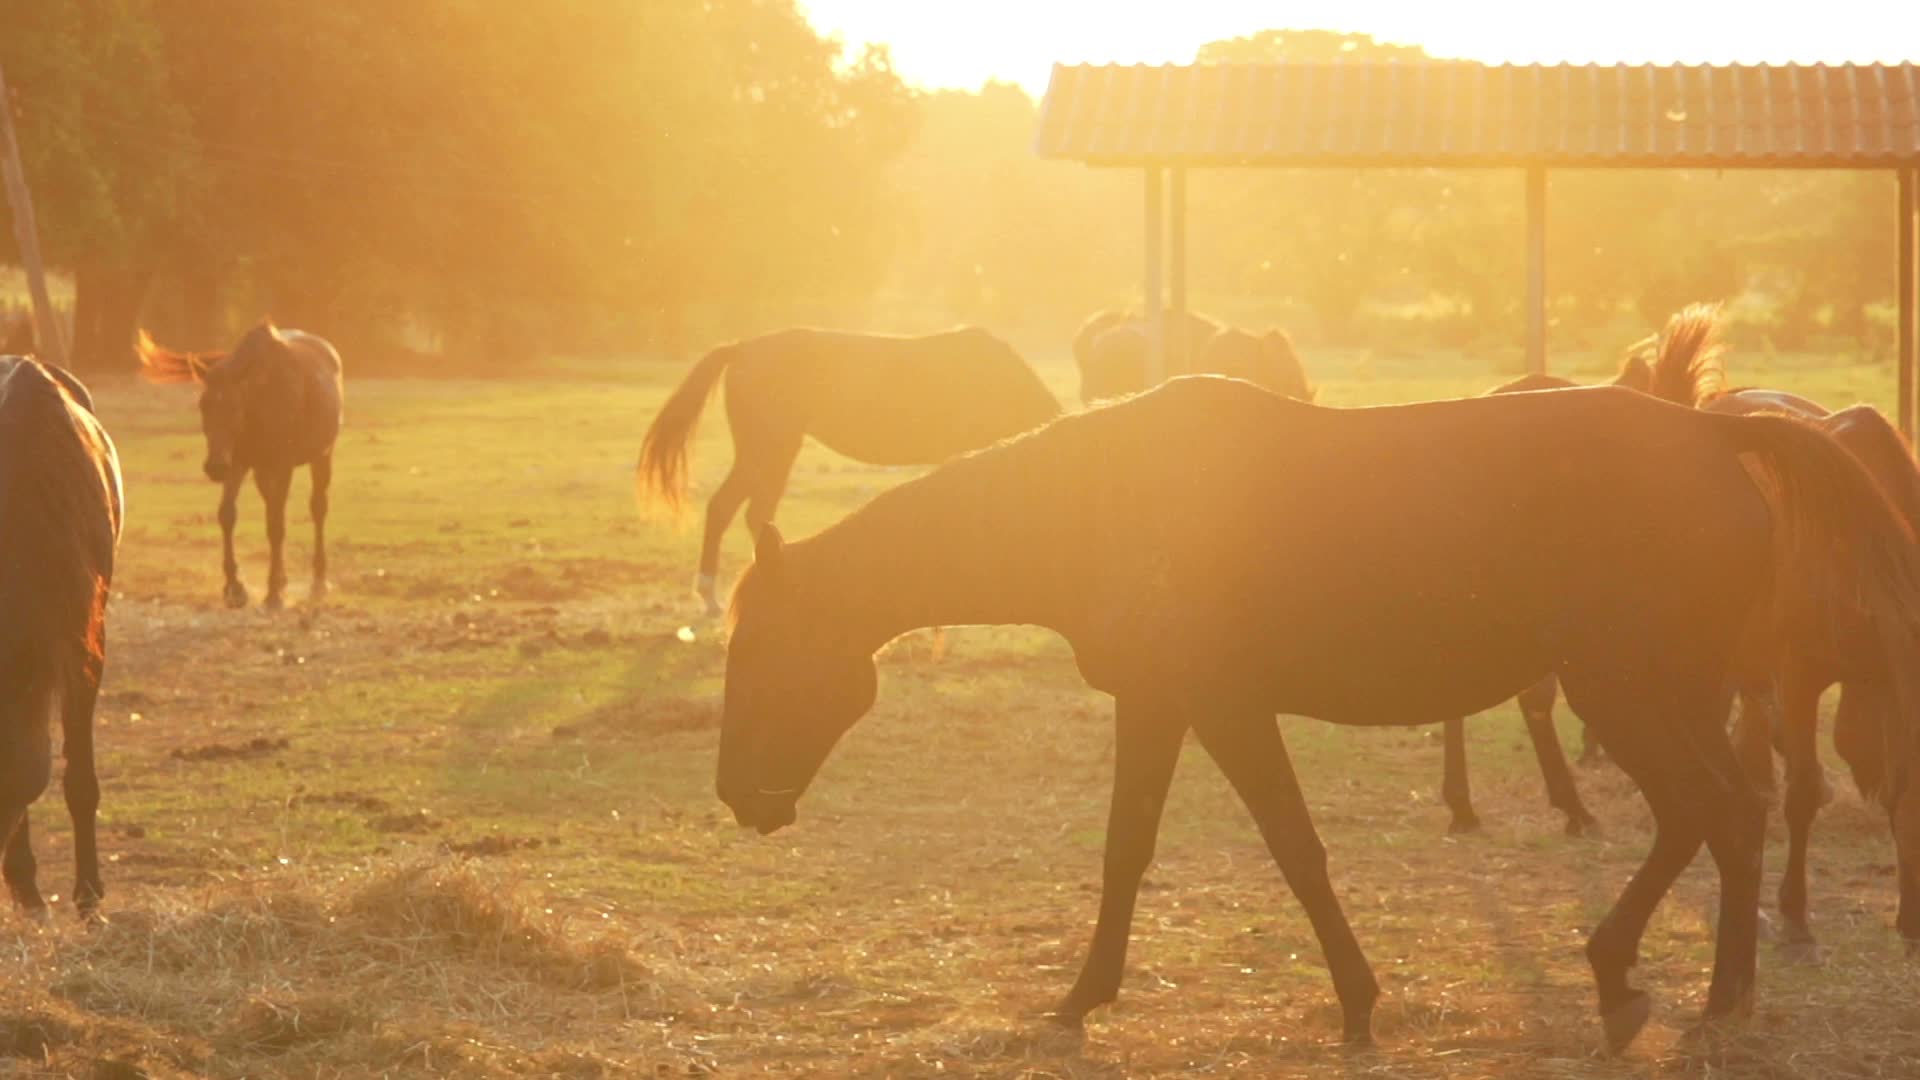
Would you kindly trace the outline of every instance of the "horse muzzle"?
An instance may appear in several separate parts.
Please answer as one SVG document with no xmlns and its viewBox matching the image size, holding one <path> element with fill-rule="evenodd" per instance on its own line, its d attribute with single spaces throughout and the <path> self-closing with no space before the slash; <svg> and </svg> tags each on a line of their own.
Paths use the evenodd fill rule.
<svg viewBox="0 0 1920 1080">
<path fill-rule="evenodd" d="M 794 822 L 797 817 L 798 789 L 776 792 L 758 790 L 749 792 L 721 790 L 720 797 L 732 811 L 739 827 L 752 827 L 762 835 L 768 835 Z"/>
</svg>

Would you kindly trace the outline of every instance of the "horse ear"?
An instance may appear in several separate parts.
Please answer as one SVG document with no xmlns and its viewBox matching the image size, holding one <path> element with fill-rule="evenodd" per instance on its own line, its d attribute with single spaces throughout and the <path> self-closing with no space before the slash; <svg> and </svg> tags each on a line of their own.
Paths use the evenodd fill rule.
<svg viewBox="0 0 1920 1080">
<path fill-rule="evenodd" d="M 756 536 L 755 563 L 769 571 L 775 570 L 781 562 L 784 549 L 784 541 L 776 526 L 769 522 L 762 526 Z"/>
</svg>

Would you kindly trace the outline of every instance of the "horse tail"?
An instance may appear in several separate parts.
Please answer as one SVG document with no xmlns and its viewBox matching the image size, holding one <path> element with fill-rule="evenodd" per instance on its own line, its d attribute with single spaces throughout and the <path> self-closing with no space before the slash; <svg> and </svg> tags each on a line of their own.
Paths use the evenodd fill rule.
<svg viewBox="0 0 1920 1080">
<path fill-rule="evenodd" d="M 194 353 L 167 349 L 157 344 L 145 329 L 140 329 L 135 350 L 140 361 L 142 374 L 148 381 L 160 384 L 201 382 L 207 369 L 225 356 L 219 353 Z"/>
<path fill-rule="evenodd" d="M 1658 336 L 1631 349 L 1622 371 L 1622 380 L 1626 379 L 1628 369 L 1637 363 L 1646 367 L 1644 391 L 1663 400 L 1689 407 L 1697 407 L 1719 394 L 1724 384 L 1723 346 L 1720 340 L 1720 310 L 1717 304 L 1695 303 L 1673 315 Z"/>
<path fill-rule="evenodd" d="M 1775 625 L 1783 639 L 1807 644 L 1844 676 L 1884 682 L 1893 700 L 1881 735 L 1893 783 L 1882 788 L 1881 797 L 1891 800 L 1903 784 L 1913 749 L 1920 744 L 1920 545 L 1913 530 L 1858 459 L 1817 427 L 1788 416 L 1723 417 L 1739 447 L 1756 455 L 1755 478 L 1767 498 L 1775 534 Z"/>
<path fill-rule="evenodd" d="M 726 366 L 739 355 L 739 345 L 733 344 L 714 349 L 697 362 L 661 408 L 644 436 L 637 467 L 636 491 L 642 503 L 658 500 L 677 513 L 683 508 L 687 492 L 689 448 L 703 410 Z"/>
</svg>

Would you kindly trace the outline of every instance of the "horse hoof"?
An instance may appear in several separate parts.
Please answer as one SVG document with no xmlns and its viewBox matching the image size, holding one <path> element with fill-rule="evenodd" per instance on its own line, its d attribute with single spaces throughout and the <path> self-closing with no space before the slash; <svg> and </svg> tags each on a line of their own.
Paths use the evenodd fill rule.
<svg viewBox="0 0 1920 1080">
<path fill-rule="evenodd" d="M 1580 816 L 1569 816 L 1565 826 L 1565 835 L 1576 838 L 1598 833 L 1598 821 L 1589 814 Z"/>
<path fill-rule="evenodd" d="M 1477 816 L 1469 815 L 1467 816 L 1455 816 L 1448 826 L 1448 832 L 1455 835 L 1479 832 L 1483 826 Z"/>
<path fill-rule="evenodd" d="M 325 580 L 316 580 L 310 588 L 309 597 L 309 602 L 315 604 L 322 602 L 331 591 Z"/>
<path fill-rule="evenodd" d="M 1373 1034 L 1371 1030 L 1370 1017 L 1354 1021 L 1349 1021 L 1343 1026 L 1342 1047 L 1348 1051 L 1367 1050 L 1374 1046 Z"/>
<path fill-rule="evenodd" d="M 1646 992 L 1635 990 L 1625 1002 L 1611 1010 L 1602 1012 L 1603 1028 L 1609 1052 L 1615 1054 L 1623 1052 L 1634 1040 L 1650 1017 L 1650 999 Z"/>
<path fill-rule="evenodd" d="M 223 592 L 223 597 L 227 607 L 237 609 L 245 607 L 249 602 L 249 593 L 243 584 L 236 581 L 228 583 Z"/>
<path fill-rule="evenodd" d="M 265 600 L 263 604 L 264 610 L 275 612 L 280 611 L 284 609 L 284 602 L 282 596 L 278 593 L 270 593 Z"/>
</svg>

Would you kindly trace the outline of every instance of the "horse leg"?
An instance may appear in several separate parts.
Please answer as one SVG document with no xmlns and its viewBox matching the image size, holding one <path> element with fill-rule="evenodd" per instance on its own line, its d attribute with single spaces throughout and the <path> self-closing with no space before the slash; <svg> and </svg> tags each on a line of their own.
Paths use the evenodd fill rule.
<svg viewBox="0 0 1920 1080">
<path fill-rule="evenodd" d="M 1909 957 L 1920 957 L 1920 794 L 1914 790 L 1914 781 L 1904 783 L 1889 814 L 1896 846 L 1896 861 L 1899 879 L 1899 904 L 1895 925 L 1906 942 Z"/>
<path fill-rule="evenodd" d="M 1775 789 L 1773 761 L 1775 728 L 1784 722 L 1781 716 L 1782 706 L 1771 685 L 1759 686 L 1743 684 L 1738 691 L 1739 709 L 1733 725 L 1733 742 L 1742 770 L 1756 789 L 1771 797 Z"/>
<path fill-rule="evenodd" d="M 1659 757 L 1640 744 L 1639 733 L 1623 727 L 1635 706 L 1630 704 L 1612 713 L 1577 705 L 1601 737 L 1609 755 L 1641 789 L 1654 816 L 1656 831 L 1651 849 L 1614 904 L 1590 934 L 1585 951 L 1595 979 L 1603 1028 L 1610 1048 L 1617 1053 L 1631 1043 L 1649 1016 L 1650 1002 L 1645 992 L 1629 986 L 1627 972 L 1637 964 L 1639 945 L 1650 914 L 1704 842 L 1704 830 L 1658 770 Z"/>
<path fill-rule="evenodd" d="M 78 915 L 84 919 L 93 919 L 104 893 L 97 855 L 96 816 L 100 793 L 94 758 L 93 721 L 104 660 L 104 642 L 100 656 L 87 656 L 69 678 L 62 704 L 63 754 L 66 763 L 63 778 L 63 793 L 73 827 L 76 882 L 73 895 Z"/>
<path fill-rule="evenodd" d="M 1522 691 L 1517 700 L 1546 786 L 1549 804 L 1566 815 L 1565 833 L 1570 836 L 1578 836 L 1597 825 L 1597 821 L 1584 805 L 1573 779 L 1572 772 L 1554 726 L 1552 712 L 1557 693 L 1557 679 L 1550 675 Z"/>
<path fill-rule="evenodd" d="M 312 560 L 312 581 L 309 600 L 316 602 L 322 600 L 328 592 L 325 526 L 329 505 L 329 494 L 331 478 L 331 450 L 314 461 L 310 467 L 311 484 L 309 506 L 314 532 L 314 550 Z"/>
<path fill-rule="evenodd" d="M 803 441 L 803 435 L 795 433 L 788 438 L 770 441 L 749 475 L 747 487 L 746 524 L 751 533 L 757 537 L 762 527 L 772 522 L 790 479 L 790 475 Z"/>
<path fill-rule="evenodd" d="M 1169 712 L 1149 707 L 1135 700 L 1116 699 L 1115 777 L 1105 842 L 1101 899 L 1092 943 L 1077 981 L 1052 1013 L 1057 1022 L 1077 1027 L 1089 1011 L 1116 998 L 1121 983 L 1132 918 L 1140 883 L 1153 857 L 1161 813 L 1187 727 Z"/>
<path fill-rule="evenodd" d="M 1704 716 L 1691 729 L 1694 754 L 1686 761 L 1693 769 L 1680 779 L 1681 791 L 1689 797 L 1706 826 L 1706 841 L 1720 875 L 1720 905 L 1713 974 L 1704 1011 L 1706 1019 L 1751 1012 L 1757 981 L 1757 950 L 1760 897 L 1768 801 L 1750 784 L 1726 735 L 1726 707 Z"/>
<path fill-rule="evenodd" d="M 283 594 L 286 578 L 284 562 L 285 508 L 291 482 L 291 469 L 261 469 L 255 471 L 256 487 L 264 500 L 266 508 L 266 524 L 270 550 L 268 590 L 264 605 L 269 610 L 280 610 L 283 606 Z"/>
<path fill-rule="evenodd" d="M 717 616 L 723 612 L 717 598 L 717 570 L 720 548 L 725 533 L 746 497 L 746 479 L 740 464 L 737 459 L 727 476 L 709 499 L 695 591 L 708 616 Z"/>
<path fill-rule="evenodd" d="M 244 607 L 249 601 L 248 593 L 239 576 L 239 570 L 234 548 L 234 532 L 238 517 L 237 506 L 238 496 L 247 470 L 237 465 L 231 468 L 224 482 L 218 512 L 218 520 L 222 531 L 224 588 L 223 595 L 226 605 L 232 608 Z"/>
<path fill-rule="evenodd" d="M 1215 717 L 1195 725 L 1196 735 L 1249 809 L 1288 886 L 1305 909 L 1327 962 L 1343 1011 L 1343 1039 L 1350 1044 L 1371 1041 L 1370 1017 L 1380 988 L 1350 928 L 1328 877 L 1326 852 L 1315 829 L 1276 721 L 1271 715 L 1243 714 Z"/>
<path fill-rule="evenodd" d="M 1448 831 L 1455 834 L 1479 830 L 1481 824 L 1472 807 L 1465 751 L 1464 718 L 1449 718 L 1443 725 L 1443 775 L 1441 794 L 1452 815 Z"/>
<path fill-rule="evenodd" d="M 32 852 L 27 816 L 28 806 L 44 792 L 51 774 L 50 719 L 42 709 L 43 702 L 16 699 L 15 713 L 5 719 L 15 729 L 0 736 L 0 849 L 0 871 L 16 904 L 32 914 L 42 914 L 46 905 L 36 886 L 36 867 Z"/>
<path fill-rule="evenodd" d="M 1806 858 L 1811 825 L 1820 806 L 1824 778 L 1818 761 L 1816 740 L 1820 687 L 1790 676 L 1784 680 L 1780 697 L 1783 746 L 1786 768 L 1786 788 L 1781 808 L 1789 836 L 1788 855 L 1778 892 L 1778 906 L 1785 923 L 1784 942 L 1797 945 L 1810 945 L 1816 942 L 1810 928 L 1807 897 Z M 1767 776 L 1771 779 L 1771 747 L 1767 745 Z M 1743 754 L 1743 764 L 1752 765 L 1752 754 Z M 1759 727 L 1747 722 L 1743 707 L 1742 727 Z"/>
</svg>

